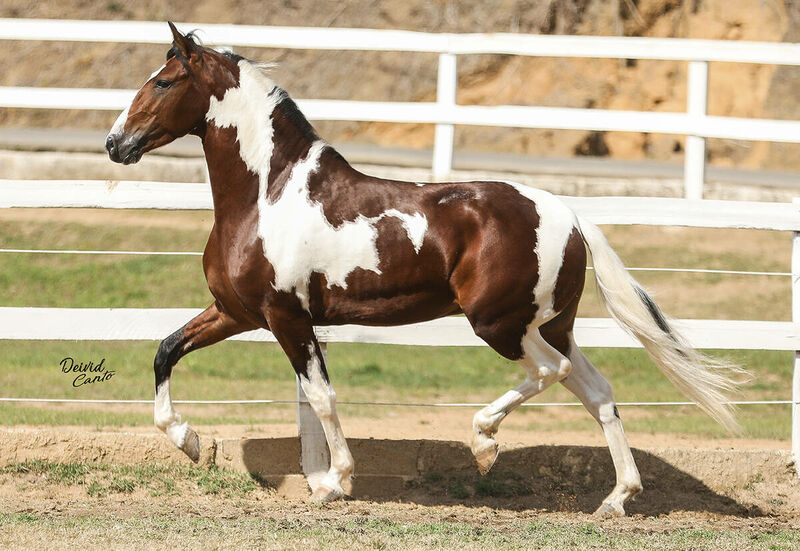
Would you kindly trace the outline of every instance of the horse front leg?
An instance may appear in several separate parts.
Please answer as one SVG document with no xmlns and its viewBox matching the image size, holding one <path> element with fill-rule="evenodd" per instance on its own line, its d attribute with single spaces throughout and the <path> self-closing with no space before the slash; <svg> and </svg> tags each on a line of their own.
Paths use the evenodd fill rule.
<svg viewBox="0 0 800 551">
<path fill-rule="evenodd" d="M 336 394 L 331 385 L 323 356 L 309 317 L 306 313 L 287 314 L 286 312 L 270 312 L 267 318 L 271 330 L 287 355 L 298 377 L 301 387 L 305 393 L 311 407 L 322 425 L 330 452 L 331 462 L 329 470 L 311 497 L 316 501 L 329 502 L 340 498 L 345 494 L 341 483 L 351 475 L 353 468 L 353 460 L 341 427 L 336 410 Z"/>
<path fill-rule="evenodd" d="M 181 357 L 194 350 L 216 343 L 228 337 L 253 328 L 252 326 L 238 322 L 220 309 L 219 305 L 215 302 L 181 328 L 162 341 L 154 360 L 155 384 L 154 420 L 157 427 L 167 434 L 170 440 L 194 462 L 198 462 L 200 453 L 199 439 L 195 431 L 185 422 L 181 422 L 181 417 L 173 408 L 170 393 L 170 380 L 172 369 Z"/>
</svg>

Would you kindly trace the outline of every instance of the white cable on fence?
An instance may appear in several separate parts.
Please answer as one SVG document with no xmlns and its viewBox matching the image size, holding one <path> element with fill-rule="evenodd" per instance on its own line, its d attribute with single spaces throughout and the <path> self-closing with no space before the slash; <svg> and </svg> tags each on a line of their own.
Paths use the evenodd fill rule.
<svg viewBox="0 0 800 551">
<path fill-rule="evenodd" d="M 144 404 L 153 405 L 153 400 L 77 399 L 52 398 L 0 398 L 0 402 L 70 403 L 135 405 Z M 336 401 L 340 405 L 398 406 L 407 407 L 471 408 L 484 407 L 489 403 L 414 403 L 392 402 L 342 401 Z M 256 399 L 258 400 L 172 400 L 176 404 L 205 405 L 258 405 L 281 404 L 299 404 L 299 400 Z M 618 406 L 640 407 L 645 406 L 693 406 L 698 404 L 687 401 L 674 401 L 670 402 L 617 402 Z M 749 401 L 728 401 L 723 403 L 727 405 L 793 405 L 792 400 L 753 400 Z M 581 402 L 531 402 L 520 404 L 524 407 L 542 407 L 583 406 Z"/>
<path fill-rule="evenodd" d="M 66 250 L 32 249 L 15 249 L 1 248 L 0 253 L 22 253 L 45 254 L 75 254 L 98 255 L 153 255 L 176 256 L 202 256 L 204 252 L 192 251 L 133 251 L 111 250 Z M 628 271 L 653 272 L 671 272 L 739 275 L 764 276 L 776 276 L 787 277 L 793 275 L 789 272 L 775 272 L 753 271 L 708 269 L 688 268 L 647 267 L 628 267 Z M 587 266 L 586 270 L 593 270 L 593 266 Z"/>
</svg>

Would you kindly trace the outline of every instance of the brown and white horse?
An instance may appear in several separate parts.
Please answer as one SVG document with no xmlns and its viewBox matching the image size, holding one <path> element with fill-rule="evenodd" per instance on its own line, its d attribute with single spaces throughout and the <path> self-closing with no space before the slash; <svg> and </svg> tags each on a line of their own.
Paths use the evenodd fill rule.
<svg viewBox="0 0 800 551">
<path fill-rule="evenodd" d="M 638 338 L 671 381 L 726 427 L 736 426 L 724 393 L 734 387 L 724 364 L 705 358 L 685 344 L 649 296 L 630 276 L 597 227 L 578 216 L 551 194 L 517 184 L 486 181 L 428 184 L 384 180 L 359 173 L 317 135 L 290 97 L 265 74 L 263 67 L 231 53 L 204 48 L 189 35 L 183 36 L 170 24 L 174 40 L 165 65 L 150 77 L 108 134 L 106 147 L 113 162 L 134 163 L 145 153 L 189 133 L 202 137 L 214 202 L 214 224 L 202 260 L 214 304 L 162 342 L 155 358 L 155 424 L 194 461 L 199 457 L 199 437 L 172 407 L 169 384 L 172 368 L 184 354 L 258 327 L 271 330 L 287 355 L 326 434 L 332 465 L 313 497 L 324 501 L 342 496 L 342 481 L 352 473 L 353 461 L 336 413 L 335 397 L 313 326 L 342 324 L 399 325 L 463 312 L 477 335 L 502 356 L 518 362 L 525 371 L 525 381 L 474 415 L 471 447 L 483 474 L 493 466 L 499 450 L 494 437 L 504 417 L 526 400 L 559 381 L 575 394 L 600 424 L 606 436 L 616 471 L 617 485 L 596 512 L 603 515 L 624 515 L 624 503 L 643 489 L 620 421 L 611 386 L 576 345 L 572 331 L 586 271 L 586 247 L 591 251 L 599 290 L 611 315 Z"/>
</svg>

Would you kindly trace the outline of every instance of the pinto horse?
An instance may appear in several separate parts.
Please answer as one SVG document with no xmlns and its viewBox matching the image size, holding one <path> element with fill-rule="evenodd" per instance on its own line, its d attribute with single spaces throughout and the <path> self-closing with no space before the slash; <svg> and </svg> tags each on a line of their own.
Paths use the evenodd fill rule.
<svg viewBox="0 0 800 551">
<path fill-rule="evenodd" d="M 573 326 L 584 283 L 588 247 L 600 293 L 610 314 L 642 342 L 656 364 L 686 394 L 726 427 L 736 427 L 724 393 L 735 388 L 726 364 L 704 357 L 686 344 L 645 291 L 632 279 L 597 227 L 576 214 L 550 193 L 511 183 L 483 181 L 426 184 L 380 179 L 360 173 L 319 137 L 287 93 L 270 79 L 263 66 L 229 52 L 206 48 L 170 24 L 174 41 L 164 66 L 153 73 L 109 132 L 105 146 L 113 162 L 136 163 L 143 154 L 190 133 L 202 138 L 214 202 L 214 224 L 203 257 L 203 268 L 215 302 L 161 343 L 155 358 L 155 424 L 193 460 L 199 459 L 199 438 L 174 409 L 169 395 L 172 367 L 187 353 L 257 327 L 270 330 L 284 350 L 325 432 L 332 464 L 312 498 L 325 501 L 343 496 L 342 481 L 352 473 L 353 462 L 335 410 L 335 396 L 313 326 L 356 324 L 385 326 L 413 323 L 463 312 L 477 335 L 501 355 L 520 364 L 526 373 L 523 382 L 474 415 L 471 448 L 482 474 L 488 472 L 499 455 L 494 437 L 502 420 L 521 403 L 559 381 L 575 394 L 599 423 L 606 436 L 616 472 L 616 486 L 596 511 L 601 515 L 624 515 L 624 503 L 642 490 L 641 480 L 624 433 L 611 386 L 574 343 Z"/>
</svg>

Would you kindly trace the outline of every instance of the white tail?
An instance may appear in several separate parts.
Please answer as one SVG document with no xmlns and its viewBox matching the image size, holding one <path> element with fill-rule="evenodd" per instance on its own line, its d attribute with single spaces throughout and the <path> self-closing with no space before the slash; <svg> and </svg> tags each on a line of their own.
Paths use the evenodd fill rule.
<svg viewBox="0 0 800 551">
<path fill-rule="evenodd" d="M 648 294 L 631 276 L 598 227 L 584 219 L 579 218 L 580 230 L 592 256 L 598 289 L 605 305 L 612 317 L 641 342 L 653 361 L 676 387 L 719 423 L 732 432 L 737 432 L 740 428 L 734 416 L 734 409 L 728 402 L 727 393 L 737 390 L 737 383 L 730 375 L 747 373 L 737 366 L 705 356 L 693 349 L 677 331 Z"/>
</svg>

